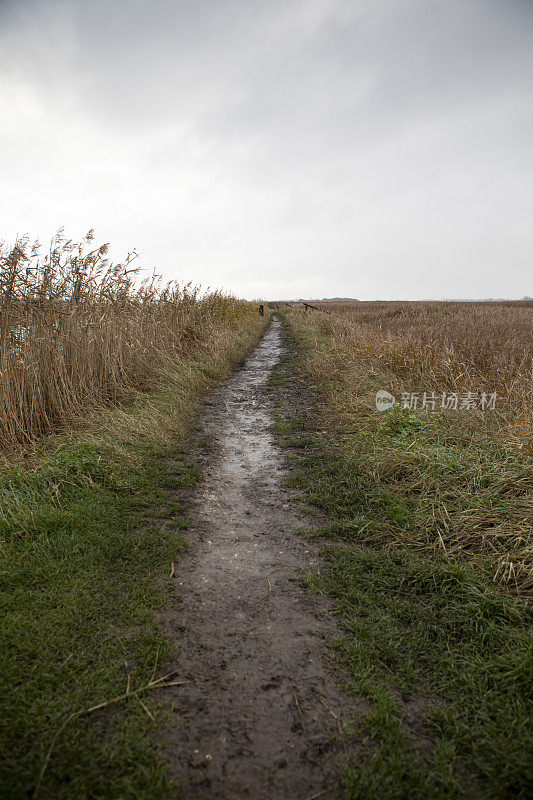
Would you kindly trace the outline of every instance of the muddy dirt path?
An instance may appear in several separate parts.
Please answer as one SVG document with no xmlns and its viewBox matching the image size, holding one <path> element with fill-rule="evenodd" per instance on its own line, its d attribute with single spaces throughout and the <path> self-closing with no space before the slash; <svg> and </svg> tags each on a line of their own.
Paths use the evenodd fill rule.
<svg viewBox="0 0 533 800">
<path fill-rule="evenodd" d="M 316 557 L 296 530 L 309 524 L 309 517 L 302 517 L 283 483 L 285 471 L 282 454 L 273 439 L 269 391 L 265 387 L 272 367 L 279 361 L 282 351 L 281 324 L 275 318 L 262 341 L 238 372 L 215 391 L 205 407 L 202 422 L 208 441 L 203 480 L 194 492 L 189 513 L 192 523 L 189 551 L 178 567 L 172 609 L 165 615 L 164 628 L 179 646 L 174 666 L 189 683 L 173 690 L 171 723 L 166 732 L 166 748 L 172 772 L 187 798 L 238 800 L 304 800 L 318 793 L 321 798 L 333 798 L 344 746 L 335 717 L 347 718 L 347 699 L 339 691 L 328 663 L 326 640 L 336 633 L 328 601 L 307 594 L 300 584 L 301 574 L 316 569 Z M 167 690 L 162 700 L 170 702 Z"/>
</svg>

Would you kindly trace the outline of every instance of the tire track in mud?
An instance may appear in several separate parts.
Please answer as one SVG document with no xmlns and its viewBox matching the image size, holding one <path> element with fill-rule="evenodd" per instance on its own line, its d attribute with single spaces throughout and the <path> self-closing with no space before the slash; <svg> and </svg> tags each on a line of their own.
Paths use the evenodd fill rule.
<svg viewBox="0 0 533 800">
<path fill-rule="evenodd" d="M 346 742 L 341 738 L 339 721 L 352 717 L 353 701 L 338 690 L 328 659 L 326 640 L 337 632 L 328 600 L 307 594 L 300 583 L 300 575 L 317 567 L 317 558 L 297 529 L 309 525 L 309 518 L 302 517 L 283 482 L 285 471 L 283 455 L 272 437 L 271 399 L 265 385 L 283 350 L 280 321 L 275 318 L 263 339 L 238 372 L 215 389 L 205 406 L 202 423 L 210 443 L 204 466 L 204 477 L 190 498 L 191 546 L 179 565 L 171 608 L 163 617 L 163 629 L 178 645 L 173 665 L 188 684 L 165 692 L 162 701 L 172 703 L 173 713 L 165 734 L 165 749 L 172 773 L 187 799 L 305 800 L 316 794 L 322 798 L 333 798 Z"/>
</svg>

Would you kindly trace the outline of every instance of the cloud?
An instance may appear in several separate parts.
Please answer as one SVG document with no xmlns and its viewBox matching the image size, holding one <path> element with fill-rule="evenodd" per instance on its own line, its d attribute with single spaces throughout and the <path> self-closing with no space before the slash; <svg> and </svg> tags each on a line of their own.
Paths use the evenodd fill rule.
<svg viewBox="0 0 533 800">
<path fill-rule="evenodd" d="M 136 245 L 147 264 L 172 277 L 222 286 L 240 295 L 276 297 L 326 295 L 368 297 L 519 296 L 532 293 L 526 280 L 533 237 L 531 175 L 533 53 L 530 47 L 533 5 L 525 0 L 386 0 L 214 0 L 207 2 L 65 0 L 2 2 L 0 6 L 0 164 L 3 239 L 24 231 L 45 236 L 64 223 L 73 236 L 94 224 L 98 235 L 114 243 L 117 256 Z"/>
</svg>

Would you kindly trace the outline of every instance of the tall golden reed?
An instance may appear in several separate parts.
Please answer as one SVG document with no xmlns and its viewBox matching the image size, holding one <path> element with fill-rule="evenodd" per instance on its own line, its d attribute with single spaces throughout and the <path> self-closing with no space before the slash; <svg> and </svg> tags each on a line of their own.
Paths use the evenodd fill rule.
<svg viewBox="0 0 533 800">
<path fill-rule="evenodd" d="M 122 264 L 111 264 L 107 258 L 108 245 L 95 247 L 92 230 L 79 244 L 64 238 L 61 232 L 53 239 L 49 251 L 42 257 L 38 244 L 31 244 L 28 238 L 19 239 L 13 248 L 0 247 L 0 451 L 29 447 L 41 436 L 61 428 L 107 402 L 119 401 L 132 391 L 148 389 L 179 358 L 201 346 L 212 347 L 221 326 L 242 323 L 252 312 L 250 304 L 214 292 L 204 297 L 192 285 L 161 284 L 155 276 L 139 284 L 138 270 L 133 264 L 136 254 L 130 254 Z"/>
</svg>

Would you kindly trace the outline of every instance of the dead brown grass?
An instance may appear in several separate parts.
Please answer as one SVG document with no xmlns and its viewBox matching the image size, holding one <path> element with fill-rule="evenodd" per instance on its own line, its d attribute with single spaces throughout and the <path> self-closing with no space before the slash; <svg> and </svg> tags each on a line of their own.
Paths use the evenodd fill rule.
<svg viewBox="0 0 533 800">
<path fill-rule="evenodd" d="M 506 434 L 527 445 L 533 426 L 533 301 L 508 302 L 378 302 L 320 303 L 316 305 L 329 313 L 307 312 L 318 315 L 315 323 L 333 336 L 332 347 L 349 350 L 351 357 L 364 359 L 366 363 L 387 370 L 392 381 L 391 391 L 481 392 L 496 393 L 501 425 L 507 427 Z"/>
<path fill-rule="evenodd" d="M 375 507 L 394 509 L 377 520 L 374 513 L 361 520 L 361 528 L 377 542 L 438 550 L 452 556 L 466 557 L 476 564 L 488 564 L 495 580 L 529 596 L 533 591 L 533 479 L 531 460 L 533 385 L 533 303 L 385 303 L 321 304 L 325 313 L 294 308 L 286 313 L 295 333 L 305 345 L 305 367 L 308 376 L 326 401 L 321 408 L 322 425 L 365 481 L 367 495 L 382 497 Z M 385 388 L 399 400 L 401 392 L 498 392 L 496 409 L 489 411 L 416 411 L 377 413 L 375 403 L 376 391 Z"/>
<path fill-rule="evenodd" d="M 151 389 L 179 359 L 200 349 L 214 351 L 231 326 L 244 326 L 256 313 L 253 305 L 215 292 L 202 297 L 196 287 L 162 283 L 155 277 L 141 282 L 131 253 L 122 264 L 111 264 L 107 258 L 107 245 L 94 247 L 93 233 L 89 233 L 81 243 L 66 240 L 60 233 L 52 242 L 49 251 L 43 256 L 38 245 L 32 245 L 27 238 L 20 239 L 13 248 L 0 247 L 0 452 L 30 450 L 41 436 L 68 426 L 106 404 L 122 401 L 135 391 Z"/>
</svg>

